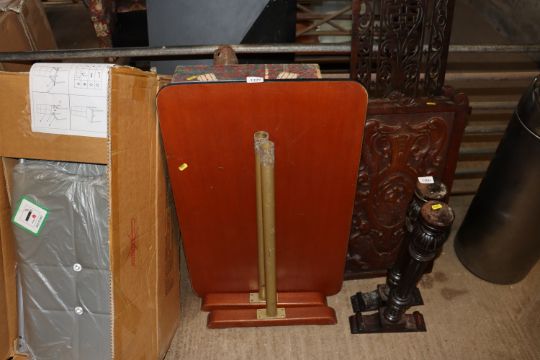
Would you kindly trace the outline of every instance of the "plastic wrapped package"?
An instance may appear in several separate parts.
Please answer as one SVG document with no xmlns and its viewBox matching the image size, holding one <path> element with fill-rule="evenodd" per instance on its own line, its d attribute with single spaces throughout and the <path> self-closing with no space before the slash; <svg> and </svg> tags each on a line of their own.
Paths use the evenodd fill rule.
<svg viewBox="0 0 540 360">
<path fill-rule="evenodd" d="M 18 272 L 20 288 L 19 305 L 22 329 L 20 334 L 28 352 L 36 359 L 78 359 L 82 360 L 108 359 L 112 358 L 112 328 L 108 228 L 108 183 L 106 166 L 98 165 L 28 160 L 21 160 L 13 169 L 12 207 L 14 216 L 23 197 L 49 211 L 40 231 L 37 235 L 14 225 L 18 259 Z"/>
</svg>

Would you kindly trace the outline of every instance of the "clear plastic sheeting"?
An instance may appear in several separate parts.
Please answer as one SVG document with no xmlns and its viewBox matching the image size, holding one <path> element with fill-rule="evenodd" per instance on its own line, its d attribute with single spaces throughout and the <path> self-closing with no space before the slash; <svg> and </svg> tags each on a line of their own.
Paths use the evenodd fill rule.
<svg viewBox="0 0 540 360">
<path fill-rule="evenodd" d="M 36 359 L 50 360 L 77 359 L 83 360 L 108 359 L 112 357 L 112 330 L 108 229 L 108 183 L 106 166 L 85 164 L 27 160 L 20 160 L 13 170 L 12 209 L 14 215 L 23 197 L 47 209 L 47 217 L 38 235 L 14 225 L 18 259 L 18 273 L 20 285 L 20 305 L 23 327 L 21 335 L 29 353 Z"/>
</svg>

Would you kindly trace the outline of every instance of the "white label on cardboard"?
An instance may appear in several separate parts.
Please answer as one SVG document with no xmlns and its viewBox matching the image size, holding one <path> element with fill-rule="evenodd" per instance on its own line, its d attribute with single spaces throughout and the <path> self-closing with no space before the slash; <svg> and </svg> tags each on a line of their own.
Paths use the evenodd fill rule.
<svg viewBox="0 0 540 360">
<path fill-rule="evenodd" d="M 22 197 L 19 203 L 19 205 L 12 220 L 15 224 L 25 230 L 26 230 L 35 235 L 39 235 L 44 225 L 48 215 L 48 210 L 25 197 Z"/>
<path fill-rule="evenodd" d="M 249 76 L 247 77 L 246 78 L 246 82 L 249 83 L 260 83 L 264 82 L 264 78 L 260 77 L 253 76 Z"/>
<path fill-rule="evenodd" d="M 31 67 L 30 75 L 31 128 L 33 132 L 106 138 L 108 129 L 109 89 L 109 74 L 112 64 L 94 64 L 44 63 L 37 63 Z"/>
<path fill-rule="evenodd" d="M 434 179 L 433 176 L 426 176 L 422 177 L 418 177 L 418 181 L 422 184 L 432 184 L 434 183 Z"/>
</svg>

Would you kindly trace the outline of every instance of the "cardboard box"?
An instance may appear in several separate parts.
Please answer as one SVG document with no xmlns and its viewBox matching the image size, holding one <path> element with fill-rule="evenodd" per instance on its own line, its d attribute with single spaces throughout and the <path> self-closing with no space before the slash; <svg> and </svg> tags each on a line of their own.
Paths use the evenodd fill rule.
<svg viewBox="0 0 540 360">
<path fill-rule="evenodd" d="M 116 67 L 111 70 L 110 87 L 109 134 L 107 138 L 99 138 L 33 133 L 30 128 L 28 74 L 0 72 L 0 154 L 2 162 L 0 170 L 0 266 L 0 319 L 7 319 L 0 322 L 0 360 L 16 355 L 17 323 L 16 271 L 15 241 L 13 237 L 9 193 L 11 168 L 19 158 L 25 158 L 107 164 L 109 179 L 109 232 L 113 303 L 113 354 L 115 359 L 159 359 L 164 357 L 179 323 L 179 271 L 178 230 L 171 194 L 166 181 L 166 170 L 156 117 L 155 98 L 159 85 L 159 78 L 154 74 L 126 67 Z"/>
<path fill-rule="evenodd" d="M 57 48 L 54 36 L 51 29 L 42 4 L 40 0 L 0 0 L 0 52 L 23 51 L 48 50 Z M 11 71 L 27 71 L 31 65 L 20 63 L 0 63 L 0 70 Z"/>
</svg>

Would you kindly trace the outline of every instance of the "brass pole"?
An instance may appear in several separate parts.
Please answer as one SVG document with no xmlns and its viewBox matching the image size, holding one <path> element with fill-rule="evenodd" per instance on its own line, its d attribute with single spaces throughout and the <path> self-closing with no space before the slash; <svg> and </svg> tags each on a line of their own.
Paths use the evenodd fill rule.
<svg viewBox="0 0 540 360">
<path fill-rule="evenodd" d="M 262 198 L 263 226 L 265 253 L 265 274 L 266 296 L 266 315 L 269 317 L 277 317 L 277 299 L 276 276 L 275 241 L 275 205 L 274 182 L 274 143 L 269 140 L 261 144 L 261 150 L 260 154 L 261 168 Z"/>
<path fill-rule="evenodd" d="M 257 220 L 258 259 L 258 270 L 259 290 L 258 292 L 259 300 L 265 300 L 266 296 L 265 291 L 265 266 L 264 245 L 263 222 L 262 197 L 261 172 L 260 149 L 262 143 L 268 141 L 269 136 L 266 131 L 257 131 L 254 135 L 255 161 L 256 187 Z"/>
</svg>

